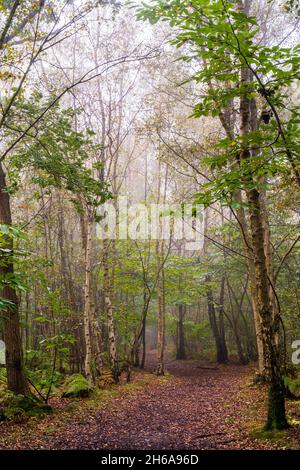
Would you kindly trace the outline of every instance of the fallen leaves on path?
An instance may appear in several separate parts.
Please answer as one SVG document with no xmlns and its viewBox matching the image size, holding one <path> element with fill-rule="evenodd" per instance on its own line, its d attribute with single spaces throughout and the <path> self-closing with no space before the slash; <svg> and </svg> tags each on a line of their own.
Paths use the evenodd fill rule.
<svg viewBox="0 0 300 470">
<path fill-rule="evenodd" d="M 195 362 L 171 362 L 168 367 L 173 377 L 160 380 L 154 376 L 140 388 L 122 386 L 116 396 L 110 399 L 105 406 L 98 407 L 96 402 L 92 408 L 74 405 L 74 414 L 68 412 L 63 420 L 65 406 L 59 399 L 54 407 L 58 409 L 57 413 L 39 422 L 19 424 L 2 424 L 1 431 L 0 449 L 7 449 L 170 449 L 258 449 L 283 448 L 282 444 L 268 440 L 256 439 L 250 435 L 251 426 L 262 424 L 264 419 L 265 401 L 265 394 L 263 389 L 251 386 L 251 377 L 249 368 L 235 365 L 221 366 L 216 370 L 209 367 L 201 367 Z"/>
</svg>

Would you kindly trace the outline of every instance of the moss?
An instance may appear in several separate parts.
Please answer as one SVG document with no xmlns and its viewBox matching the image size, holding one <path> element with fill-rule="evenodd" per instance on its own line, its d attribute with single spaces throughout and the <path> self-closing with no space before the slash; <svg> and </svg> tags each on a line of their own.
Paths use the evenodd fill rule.
<svg viewBox="0 0 300 470">
<path fill-rule="evenodd" d="M 300 378 L 299 376 L 293 377 L 285 376 L 284 379 L 284 384 L 287 389 L 294 395 L 295 395 L 300 392 Z"/>
<path fill-rule="evenodd" d="M 251 436 L 255 438 L 256 439 L 262 440 L 266 440 L 279 441 L 286 438 L 288 431 L 286 430 L 273 430 L 269 431 L 265 429 L 257 428 L 259 429 L 256 429 L 251 432 Z"/>
<path fill-rule="evenodd" d="M 289 425 L 286 418 L 285 407 L 285 390 L 283 382 L 279 379 L 271 383 L 269 389 L 268 412 L 267 422 L 264 429 L 267 431 L 288 429 Z"/>
<path fill-rule="evenodd" d="M 84 398 L 89 397 L 92 391 L 92 387 L 84 376 L 80 374 L 74 374 L 67 378 L 63 386 L 64 392 L 63 390 L 62 397 L 65 398 Z"/>
<path fill-rule="evenodd" d="M 2 420 L 12 420 L 16 418 L 29 417 L 42 417 L 46 414 L 52 412 L 51 406 L 38 400 L 36 397 L 32 396 L 12 395 L 5 400 L 3 404 L 1 416 Z"/>
<path fill-rule="evenodd" d="M 137 370 L 134 375 L 132 384 L 123 384 L 113 385 L 107 389 L 94 389 L 91 397 L 85 400 L 75 400 L 65 403 L 64 407 L 54 411 L 52 416 L 47 416 L 43 422 L 43 427 L 42 431 L 45 436 L 49 436 L 53 435 L 53 428 L 55 428 L 55 433 L 60 432 L 64 432 L 66 426 L 75 424 L 80 419 L 88 418 L 94 411 L 102 409 L 109 409 L 116 404 L 115 399 L 124 397 L 128 392 L 128 395 L 134 395 L 137 390 L 142 390 L 150 384 L 164 385 L 161 380 L 167 381 L 167 376 L 160 380 L 154 375 L 144 371 Z M 0 447 L 13 448 L 19 437 L 20 428 L 13 426 L 7 432 L 0 434 Z M 40 437 L 41 429 L 39 425 L 37 428 L 35 420 L 29 420 L 26 426 L 27 435 L 34 439 Z M 168 380 L 173 379 L 173 376 L 169 376 Z"/>
</svg>

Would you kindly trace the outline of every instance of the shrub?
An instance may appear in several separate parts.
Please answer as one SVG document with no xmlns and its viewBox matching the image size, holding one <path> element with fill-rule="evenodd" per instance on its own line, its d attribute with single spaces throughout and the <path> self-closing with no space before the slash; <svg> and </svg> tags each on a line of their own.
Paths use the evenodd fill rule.
<svg viewBox="0 0 300 470">
<path fill-rule="evenodd" d="M 48 413 L 52 411 L 51 406 L 38 400 L 36 397 L 31 396 L 17 395 L 11 394 L 3 403 L 1 415 L 2 420 L 11 420 L 16 418 L 29 417 L 35 416 L 36 417 L 41 417 Z"/>
</svg>

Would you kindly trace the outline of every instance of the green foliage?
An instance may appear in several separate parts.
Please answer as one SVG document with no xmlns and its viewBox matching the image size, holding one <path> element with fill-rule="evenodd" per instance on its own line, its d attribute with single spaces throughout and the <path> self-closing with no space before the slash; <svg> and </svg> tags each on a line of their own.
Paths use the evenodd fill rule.
<svg viewBox="0 0 300 470">
<path fill-rule="evenodd" d="M 5 269 L 10 263 L 17 263 L 29 254 L 22 249 L 14 249 L 14 244 L 15 244 L 21 241 L 28 241 L 27 236 L 18 228 L 14 226 L 10 226 L 5 224 L 0 224 L 0 266 L 4 268 L 0 275 L 0 291 L 5 287 L 10 287 L 21 291 L 25 291 L 24 281 L 22 273 L 18 271 L 10 272 Z M 0 312 L 15 308 L 14 305 L 11 301 L 0 297 Z"/>
<path fill-rule="evenodd" d="M 253 175 L 255 175 L 255 186 L 262 190 L 261 177 L 289 176 L 292 165 L 293 170 L 299 166 L 300 134 L 299 122 L 300 118 L 299 106 L 289 99 L 287 89 L 297 81 L 300 62 L 300 45 L 287 48 L 275 45 L 270 46 L 264 45 L 256 40 L 259 29 L 256 18 L 239 10 L 235 2 L 220 0 L 170 0 L 166 1 L 155 0 L 148 4 L 136 6 L 137 18 L 155 23 L 160 20 L 168 22 L 174 29 L 176 35 L 171 44 L 183 50 L 182 60 L 192 63 L 195 72 L 189 79 L 201 85 L 200 97 L 194 108 L 192 116 L 198 118 L 208 116 L 228 120 L 225 116 L 238 99 L 245 97 L 254 102 L 258 108 L 272 107 L 272 117 L 269 123 L 262 123 L 256 132 L 249 132 L 242 136 L 229 136 L 217 142 L 213 154 L 206 161 L 208 168 L 214 172 L 214 180 L 203 186 L 203 190 L 196 198 L 196 202 L 209 205 L 218 200 L 230 205 L 232 197 L 238 189 L 251 189 L 253 185 Z M 253 149 L 254 158 L 242 160 L 238 157 L 244 148 Z M 241 72 L 247 68 L 254 79 L 241 83 Z M 273 157 L 269 158 L 271 150 Z"/>
<path fill-rule="evenodd" d="M 101 167 L 98 157 L 100 149 L 99 145 L 93 143 L 93 133 L 90 129 L 80 132 L 73 130 L 73 121 L 78 110 L 68 109 L 61 109 L 58 104 L 49 109 L 43 118 L 38 121 L 34 135 L 27 133 L 10 157 L 10 185 L 9 189 L 12 193 L 18 188 L 20 175 L 24 169 L 35 169 L 31 178 L 32 182 L 45 190 L 52 187 L 61 188 L 70 192 L 70 199 L 75 194 L 80 194 L 88 204 L 97 205 L 101 204 L 111 196 L 107 184 L 95 176 Z M 34 91 L 28 100 L 20 98 L 17 104 L 15 112 L 18 117 L 19 126 L 18 133 L 23 132 L 28 124 L 28 115 L 33 120 L 38 118 L 53 100 L 53 95 L 45 101 L 40 93 Z M 14 140 L 16 135 L 10 126 L 6 138 Z M 10 118 L 13 123 L 17 116 L 11 112 Z M 94 161 L 93 165 L 87 164 L 88 159 Z M 78 204 L 76 197 L 73 203 Z"/>
<path fill-rule="evenodd" d="M 2 419 L 11 420 L 28 417 L 41 417 L 48 413 L 50 413 L 52 410 L 51 406 L 44 403 L 32 396 L 15 395 L 11 394 L 3 403 Z"/>
<path fill-rule="evenodd" d="M 285 11 L 294 15 L 299 18 L 300 14 L 300 1 L 298 0 L 287 0 L 283 2 L 282 5 Z"/>
<path fill-rule="evenodd" d="M 184 322 L 185 330 L 187 337 L 190 337 L 192 341 L 193 340 L 199 343 L 200 343 L 206 338 L 210 336 L 211 332 L 210 333 L 210 328 L 208 320 L 204 320 L 199 323 L 195 323 L 191 321 L 188 321 Z"/>
<path fill-rule="evenodd" d="M 63 375 L 59 371 L 55 371 L 51 368 L 42 368 L 44 369 L 31 370 L 27 370 L 27 374 L 30 380 L 39 391 L 43 394 L 47 394 L 49 390 L 50 386 L 54 388 L 58 388 L 61 384 L 63 380 Z"/>
<path fill-rule="evenodd" d="M 28 238 L 24 232 L 16 227 L 12 226 L 9 226 L 5 224 L 0 224 L 0 245 L 5 242 L 6 237 L 15 238 L 26 240 L 28 240 Z"/>
<path fill-rule="evenodd" d="M 89 397 L 92 391 L 92 387 L 84 376 L 80 374 L 74 374 L 67 378 L 63 386 L 64 390 L 61 397 L 68 398 L 84 398 Z"/>
</svg>

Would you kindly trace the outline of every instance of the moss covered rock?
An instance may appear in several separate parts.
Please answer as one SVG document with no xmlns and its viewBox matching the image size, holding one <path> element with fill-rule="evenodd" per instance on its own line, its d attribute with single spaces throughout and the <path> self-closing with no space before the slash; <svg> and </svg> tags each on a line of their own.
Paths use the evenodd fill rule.
<svg viewBox="0 0 300 470">
<path fill-rule="evenodd" d="M 76 398 L 84 398 L 89 397 L 92 391 L 92 387 L 84 376 L 80 374 L 74 374 L 69 377 L 66 380 L 63 387 L 64 390 L 61 397 L 67 398 L 71 397 Z"/>
</svg>

